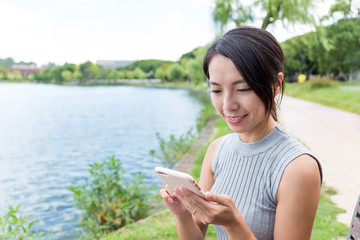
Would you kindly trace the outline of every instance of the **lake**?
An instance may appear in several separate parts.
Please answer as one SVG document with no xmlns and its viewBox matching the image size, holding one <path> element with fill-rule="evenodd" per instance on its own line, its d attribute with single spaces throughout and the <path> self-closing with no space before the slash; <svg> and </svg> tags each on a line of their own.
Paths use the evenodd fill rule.
<svg viewBox="0 0 360 240">
<path fill-rule="evenodd" d="M 88 164 L 101 161 L 113 155 L 121 160 L 124 169 L 130 173 L 143 172 L 146 176 L 145 183 L 157 186 L 161 185 L 161 180 L 153 171 L 154 167 L 162 164 L 148 154 L 150 150 L 159 148 L 156 132 L 166 139 L 172 134 L 179 136 L 194 127 L 202 105 L 185 90 L 175 89 L 164 89 L 128 86 L 70 86 L 17 83 L 0 83 L 0 213 L 4 215 L 8 206 L 21 204 L 20 213 L 25 216 L 31 216 L 36 222 L 33 229 L 47 234 L 52 239 L 73 239 L 72 234 L 79 231 L 78 219 L 79 211 L 72 204 L 72 194 L 67 188 L 75 178 L 82 179 L 88 176 Z"/>
</svg>

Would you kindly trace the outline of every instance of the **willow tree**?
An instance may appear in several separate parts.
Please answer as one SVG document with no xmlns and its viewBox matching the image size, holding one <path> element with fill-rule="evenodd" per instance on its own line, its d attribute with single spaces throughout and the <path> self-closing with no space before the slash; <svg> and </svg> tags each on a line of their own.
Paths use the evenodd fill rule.
<svg viewBox="0 0 360 240">
<path fill-rule="evenodd" d="M 235 23 L 236 26 L 246 23 L 253 22 L 259 17 L 254 13 L 263 12 L 261 29 L 266 29 L 271 24 L 279 20 L 285 22 L 293 24 L 297 23 L 308 24 L 313 23 L 313 18 L 308 11 L 314 7 L 314 0 L 255 0 L 252 5 L 247 4 L 245 0 L 215 0 L 215 6 L 213 12 L 212 11 L 213 20 L 219 27 L 222 33 L 223 32 L 228 23 Z"/>
</svg>

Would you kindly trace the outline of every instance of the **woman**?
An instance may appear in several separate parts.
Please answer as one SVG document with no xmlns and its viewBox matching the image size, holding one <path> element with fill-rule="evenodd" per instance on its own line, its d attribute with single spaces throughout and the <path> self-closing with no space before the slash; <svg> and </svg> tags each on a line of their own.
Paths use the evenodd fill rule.
<svg viewBox="0 0 360 240">
<path fill-rule="evenodd" d="M 205 57 L 203 67 L 211 88 L 211 100 L 216 110 L 233 132 L 214 141 L 210 145 L 204 159 L 199 183 L 206 192 L 205 199 L 201 198 L 184 188 L 176 188 L 172 194 L 164 189 L 159 191 L 168 208 L 175 214 L 176 228 L 179 239 L 205 239 L 208 224 L 214 224 L 219 239 L 310 239 L 313 224 L 318 204 L 322 179 L 321 166 L 314 156 L 301 143 L 291 136 L 277 123 L 276 96 L 282 96 L 284 83 L 283 67 L 284 56 L 280 46 L 273 36 L 265 30 L 247 27 L 232 29 L 211 45 Z"/>
</svg>

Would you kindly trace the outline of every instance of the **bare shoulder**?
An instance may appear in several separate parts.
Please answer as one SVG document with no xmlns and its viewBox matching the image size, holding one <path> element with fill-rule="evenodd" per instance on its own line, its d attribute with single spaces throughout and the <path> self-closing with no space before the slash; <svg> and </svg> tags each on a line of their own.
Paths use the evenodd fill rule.
<svg viewBox="0 0 360 240">
<path fill-rule="evenodd" d="M 294 159 L 285 169 L 280 184 L 277 197 L 283 193 L 286 193 L 283 195 L 288 195 L 293 192 L 297 194 L 301 193 L 306 194 L 311 189 L 320 189 L 321 185 L 321 177 L 318 163 L 313 157 L 307 154 L 303 154 Z"/>
<path fill-rule="evenodd" d="M 321 178 L 320 173 L 319 166 L 316 160 L 311 156 L 307 154 L 303 154 L 294 159 L 286 168 L 283 175 L 284 180 L 293 181 L 298 183 L 309 184 L 313 184 L 317 183 L 320 188 L 321 184 Z"/>
<path fill-rule="evenodd" d="M 217 147 L 218 146 L 220 142 L 225 136 L 221 136 L 223 137 L 220 137 L 211 142 L 209 145 L 205 156 L 204 161 L 212 161 L 213 158 L 215 154 Z"/>
<path fill-rule="evenodd" d="M 310 239 L 311 232 L 320 196 L 321 180 L 319 167 L 317 161 L 309 155 L 305 154 L 297 157 L 286 167 L 280 182 L 277 194 L 278 205 L 277 206 L 275 224 L 275 239 L 288 239 L 291 235 L 291 239 Z M 302 216 L 298 217 L 294 218 L 294 216 Z"/>
</svg>

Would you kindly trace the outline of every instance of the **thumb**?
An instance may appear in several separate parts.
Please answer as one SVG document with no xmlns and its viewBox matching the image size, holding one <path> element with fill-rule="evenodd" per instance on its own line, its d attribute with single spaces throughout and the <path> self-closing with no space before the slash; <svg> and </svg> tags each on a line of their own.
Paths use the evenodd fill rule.
<svg viewBox="0 0 360 240">
<path fill-rule="evenodd" d="M 206 192 L 205 195 L 205 199 L 213 203 L 216 203 L 222 205 L 229 206 L 227 205 L 231 204 L 232 199 L 227 195 L 223 194 L 219 194 L 211 192 Z"/>
</svg>

